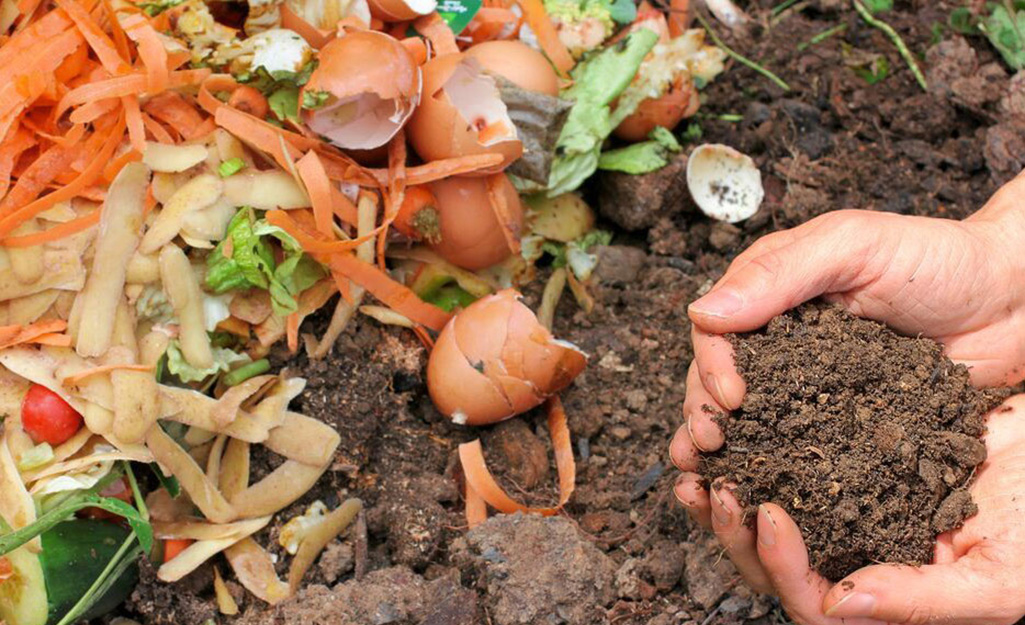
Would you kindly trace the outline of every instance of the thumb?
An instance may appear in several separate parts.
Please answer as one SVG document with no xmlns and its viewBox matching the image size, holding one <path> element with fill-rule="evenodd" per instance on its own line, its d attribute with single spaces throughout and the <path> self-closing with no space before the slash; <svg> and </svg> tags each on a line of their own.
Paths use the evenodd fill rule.
<svg viewBox="0 0 1025 625">
<path fill-rule="evenodd" d="M 710 292 L 690 305 L 688 312 L 693 322 L 707 332 L 715 334 L 750 331 L 765 325 L 770 319 L 806 301 L 828 292 L 846 291 L 869 280 L 864 274 L 868 260 L 880 245 L 882 229 L 878 227 L 878 216 L 864 211 L 841 211 L 821 216 L 787 233 L 786 238 L 761 240 L 735 259 L 729 271 Z"/>
<path fill-rule="evenodd" d="M 915 567 L 907 565 L 875 565 L 859 570 L 834 586 L 823 600 L 823 610 L 827 616 L 843 619 L 864 617 L 886 622 L 917 625 L 932 622 L 953 622 L 969 620 L 976 622 L 1014 622 L 1021 616 L 1018 597 L 1007 588 L 999 571 L 994 571 L 994 564 L 975 551 L 952 563 Z"/>
</svg>

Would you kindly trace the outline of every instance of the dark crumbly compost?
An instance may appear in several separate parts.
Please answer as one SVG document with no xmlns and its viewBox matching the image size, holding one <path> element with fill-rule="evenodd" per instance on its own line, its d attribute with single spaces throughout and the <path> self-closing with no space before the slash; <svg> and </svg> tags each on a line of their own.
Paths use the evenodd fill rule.
<svg viewBox="0 0 1025 625">
<path fill-rule="evenodd" d="M 858 318 L 837 307 L 813 302 L 773 319 L 764 330 L 730 337 L 738 369 L 749 386 L 742 407 L 729 416 L 720 418 L 726 441 L 723 450 L 706 458 L 703 473 L 718 487 L 717 480 L 738 484 L 735 493 L 753 522 L 758 503 L 773 502 L 784 507 L 801 528 L 815 569 L 834 582 L 864 566 L 883 561 L 919 565 L 931 562 L 935 535 L 959 526 L 977 510 L 967 489 L 975 467 L 985 459 L 986 450 L 981 440 L 984 414 L 999 403 L 1000 394 L 973 389 L 967 369 L 946 359 L 939 344 L 927 339 L 902 337 L 880 324 Z"/>
</svg>

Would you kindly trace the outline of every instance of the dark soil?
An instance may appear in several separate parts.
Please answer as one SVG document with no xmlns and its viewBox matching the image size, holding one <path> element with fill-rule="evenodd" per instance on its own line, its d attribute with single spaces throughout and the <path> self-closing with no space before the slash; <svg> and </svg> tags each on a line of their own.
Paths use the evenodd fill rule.
<svg viewBox="0 0 1025 625">
<path fill-rule="evenodd" d="M 473 611 L 472 623 L 572 623 L 630 625 L 732 625 L 753 619 L 761 625 L 784 621 L 779 606 L 748 591 L 712 536 L 691 524 L 670 494 L 674 473 L 665 454 L 670 436 L 682 422 L 683 383 L 692 353 L 685 307 L 720 277 L 732 259 L 759 236 L 843 207 L 962 219 L 979 207 L 1025 158 L 1025 131 L 1018 126 L 1025 108 L 1025 80 L 1013 81 L 985 40 L 966 40 L 940 27 L 961 0 L 900 0 L 885 17 L 921 59 L 933 85 L 928 94 L 919 89 L 888 38 L 859 20 L 845 1 L 811 0 L 770 25 L 770 10 L 779 0 L 742 3 L 756 20 L 747 36 L 716 28 L 732 48 L 778 73 L 793 88 L 786 94 L 753 71 L 735 64 L 707 89 L 696 123 L 704 141 L 726 143 L 751 155 L 762 171 L 767 197 L 758 215 L 737 226 L 710 222 L 680 194 L 680 164 L 644 177 L 608 177 L 584 191 L 616 238 L 604 251 L 592 291 L 598 305 L 590 316 L 580 312 L 568 294 L 558 308 L 554 331 L 591 354 L 588 368 L 564 395 L 578 465 L 577 488 L 563 518 L 514 530 L 500 517 L 467 534 L 454 453 L 459 443 L 483 436 L 486 456 L 504 488 L 525 502 L 549 504 L 555 501 L 555 473 L 543 414 L 530 413 L 505 426 L 470 429 L 455 426 L 433 411 L 422 378 L 425 353 L 411 335 L 361 319 L 346 332 L 327 361 L 289 360 L 291 369 L 311 382 L 295 408 L 336 426 L 343 440 L 335 465 L 312 492 L 284 513 L 257 539 L 276 553 L 282 573 L 290 558 L 276 547 L 277 526 L 317 497 L 334 506 L 342 497 L 357 496 L 367 502 L 366 531 L 335 542 L 312 570 L 301 599 L 273 611 L 239 593 L 246 623 L 462 623 L 461 618 L 428 594 L 443 593 Z M 125 611 L 145 623 L 199 624 L 208 618 L 213 599 L 208 566 L 174 588 L 176 602 L 157 581 L 142 585 Z M 527 600 L 562 582 L 566 555 L 591 561 L 589 578 L 573 577 L 572 596 L 551 596 L 553 613 L 542 615 Z M 863 54 L 886 56 L 891 74 L 879 84 L 869 85 L 849 68 Z M 842 23 L 845 32 L 799 51 L 797 44 Z M 506 559 L 518 549 L 530 550 L 535 567 Z M 327 321 L 324 314 L 302 329 L 319 335 Z M 537 306 L 541 284 L 528 288 L 528 304 Z M 557 609 L 566 605 L 590 605 L 591 612 Z"/>
<path fill-rule="evenodd" d="M 940 345 L 928 339 L 901 337 L 879 324 L 852 316 L 841 308 L 812 302 L 772 320 L 763 331 L 730 337 L 739 371 L 749 386 L 741 409 L 717 418 L 727 439 L 722 451 L 705 457 L 702 472 L 718 488 L 724 483 L 737 484 L 735 492 L 753 521 L 759 502 L 774 502 L 782 506 L 801 528 L 814 568 L 834 582 L 862 567 L 879 561 L 923 565 L 931 562 L 936 534 L 958 527 L 977 510 L 966 488 L 987 452 L 981 440 L 984 415 L 1000 403 L 1003 394 L 977 390 L 970 385 L 968 369 L 945 358 Z"/>
</svg>

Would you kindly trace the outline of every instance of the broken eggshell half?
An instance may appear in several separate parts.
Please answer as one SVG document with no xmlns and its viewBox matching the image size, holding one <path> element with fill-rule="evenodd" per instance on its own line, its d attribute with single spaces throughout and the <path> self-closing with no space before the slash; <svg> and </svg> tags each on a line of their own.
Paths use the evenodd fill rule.
<svg viewBox="0 0 1025 625">
<path fill-rule="evenodd" d="M 351 31 L 325 45 L 319 53 L 319 65 L 304 87 L 300 101 L 315 100 L 324 92 L 327 98 L 314 109 L 303 108 L 303 119 L 311 130 L 340 148 L 355 150 L 371 150 L 389 142 L 406 123 L 419 103 L 422 84 L 422 73 L 411 54 L 398 40 L 386 34 L 374 31 Z"/>
<path fill-rule="evenodd" d="M 411 144 L 422 159 L 429 161 L 481 154 L 500 154 L 504 159 L 495 167 L 475 172 L 480 175 L 498 173 L 523 154 L 523 146 L 493 78 L 485 73 L 477 60 L 464 54 L 449 54 L 434 58 L 424 66 L 424 97 L 408 124 L 408 134 Z"/>
<path fill-rule="evenodd" d="M 735 223 L 749 218 L 756 213 L 764 197 L 760 171 L 750 157 L 728 146 L 719 144 L 703 144 L 692 151 L 687 164 L 687 184 L 692 198 L 705 215 L 717 220 Z"/>
<path fill-rule="evenodd" d="M 515 290 L 507 289 L 478 300 L 452 318 L 441 332 L 428 362 L 427 379 L 429 392 L 437 409 L 458 424 L 485 425 L 504 420 L 538 406 L 550 396 L 566 388 L 586 366 L 586 355 L 570 343 L 556 339 L 537 319 Z"/>
<path fill-rule="evenodd" d="M 438 241 L 431 246 L 441 256 L 457 266 L 474 271 L 492 266 L 506 259 L 513 253 L 499 219 L 495 204 L 498 198 L 492 198 L 489 189 L 489 177 L 448 177 L 430 184 L 430 189 L 435 198 L 438 223 Z M 509 226 L 517 241 L 523 224 L 523 208 L 518 194 L 506 174 L 494 174 L 493 185 L 496 193 L 503 195 L 505 205 L 509 208 Z"/>
<path fill-rule="evenodd" d="M 370 11 L 373 16 L 385 22 L 398 22 L 412 20 L 431 13 L 437 8 L 437 0 L 369 0 Z"/>
</svg>

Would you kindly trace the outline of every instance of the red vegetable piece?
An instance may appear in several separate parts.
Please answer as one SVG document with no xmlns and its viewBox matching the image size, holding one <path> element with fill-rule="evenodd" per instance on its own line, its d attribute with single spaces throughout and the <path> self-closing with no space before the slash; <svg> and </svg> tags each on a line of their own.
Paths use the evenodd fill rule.
<svg viewBox="0 0 1025 625">
<path fill-rule="evenodd" d="M 76 434 L 83 425 L 82 416 L 58 395 L 41 385 L 33 384 L 24 398 L 22 405 L 22 426 L 36 444 L 47 443 L 53 446 L 60 445 Z"/>
</svg>

